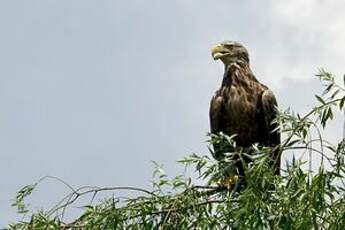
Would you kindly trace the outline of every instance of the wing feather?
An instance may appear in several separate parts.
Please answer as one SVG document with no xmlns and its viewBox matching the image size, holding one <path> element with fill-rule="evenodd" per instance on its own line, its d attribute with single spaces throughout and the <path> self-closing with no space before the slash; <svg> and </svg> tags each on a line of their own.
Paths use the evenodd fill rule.
<svg viewBox="0 0 345 230">
<path fill-rule="evenodd" d="M 213 133 L 215 134 L 221 131 L 222 131 L 222 127 L 220 127 L 223 123 L 221 119 L 222 119 L 223 102 L 223 98 L 220 96 L 216 94 L 212 99 L 211 101 L 209 115 L 210 119 L 211 133 Z"/>
<path fill-rule="evenodd" d="M 266 144 L 269 146 L 274 147 L 280 144 L 280 136 L 279 125 L 275 120 L 277 116 L 277 102 L 275 97 L 272 91 L 268 89 L 263 92 L 261 100 L 262 109 L 264 118 L 264 121 L 266 132 L 268 132 L 268 139 Z M 274 166 L 276 169 L 276 174 L 279 174 L 280 166 L 280 150 L 277 148 L 272 154 L 272 159 L 274 162 Z"/>
</svg>

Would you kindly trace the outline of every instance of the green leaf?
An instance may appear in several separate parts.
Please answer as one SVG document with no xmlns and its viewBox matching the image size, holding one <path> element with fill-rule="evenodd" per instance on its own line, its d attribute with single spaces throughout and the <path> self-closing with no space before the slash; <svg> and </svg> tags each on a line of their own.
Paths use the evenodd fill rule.
<svg viewBox="0 0 345 230">
<path fill-rule="evenodd" d="M 326 104 L 324 100 L 322 99 L 323 98 L 317 95 L 315 95 L 316 99 L 324 105 Z"/>
<path fill-rule="evenodd" d="M 340 110 L 342 110 L 343 106 L 344 106 L 345 98 L 344 96 L 343 98 L 341 98 L 339 105 Z"/>
<path fill-rule="evenodd" d="M 338 89 L 331 95 L 331 99 L 332 99 L 336 98 L 334 97 L 337 96 L 340 91 L 340 89 Z"/>
</svg>

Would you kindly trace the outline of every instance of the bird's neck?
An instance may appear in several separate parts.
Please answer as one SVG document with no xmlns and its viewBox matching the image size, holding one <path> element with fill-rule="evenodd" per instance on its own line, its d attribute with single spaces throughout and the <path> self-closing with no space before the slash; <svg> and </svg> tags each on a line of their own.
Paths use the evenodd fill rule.
<svg viewBox="0 0 345 230">
<path fill-rule="evenodd" d="M 242 62 L 233 62 L 226 65 L 225 64 L 225 69 L 222 83 L 222 87 L 231 86 L 238 86 L 242 85 L 244 86 L 253 81 L 258 82 L 257 80 L 252 73 L 252 72 L 248 63 Z"/>
</svg>

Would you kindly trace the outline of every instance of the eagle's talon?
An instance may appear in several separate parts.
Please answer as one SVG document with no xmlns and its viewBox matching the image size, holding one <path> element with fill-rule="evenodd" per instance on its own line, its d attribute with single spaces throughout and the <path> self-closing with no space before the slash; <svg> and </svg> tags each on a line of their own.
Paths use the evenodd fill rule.
<svg viewBox="0 0 345 230">
<path fill-rule="evenodd" d="M 229 176 L 219 182 L 218 181 L 218 186 L 222 188 L 227 188 L 225 189 L 230 190 L 234 188 L 236 184 L 239 179 L 239 176 L 237 175 L 233 175 Z"/>
</svg>

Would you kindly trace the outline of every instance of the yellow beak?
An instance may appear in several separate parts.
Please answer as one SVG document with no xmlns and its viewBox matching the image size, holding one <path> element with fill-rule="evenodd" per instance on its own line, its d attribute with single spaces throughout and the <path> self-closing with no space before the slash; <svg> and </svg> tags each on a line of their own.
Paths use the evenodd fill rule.
<svg viewBox="0 0 345 230">
<path fill-rule="evenodd" d="M 216 60 L 220 58 L 229 54 L 229 52 L 222 44 L 218 44 L 214 46 L 213 45 L 211 52 L 213 59 Z"/>
</svg>

